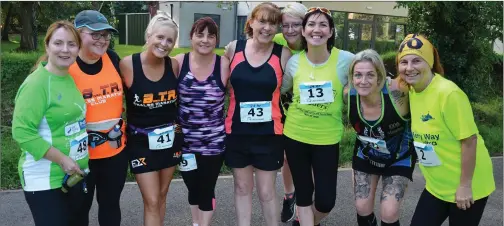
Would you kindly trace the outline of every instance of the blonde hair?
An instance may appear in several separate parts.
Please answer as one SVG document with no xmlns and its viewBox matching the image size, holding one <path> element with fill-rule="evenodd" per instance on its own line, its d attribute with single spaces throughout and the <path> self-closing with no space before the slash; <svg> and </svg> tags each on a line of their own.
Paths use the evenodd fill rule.
<svg viewBox="0 0 504 226">
<path fill-rule="evenodd" d="M 76 42 L 80 50 L 82 42 L 80 35 L 71 22 L 65 20 L 61 20 L 53 23 L 48 27 L 44 40 L 45 47 L 46 49 L 49 44 L 50 40 L 57 29 L 62 28 L 69 32 L 73 35 Z M 44 53 L 37 61 L 31 70 L 33 72 L 38 66 L 41 62 L 44 62 L 48 61 L 48 57 L 47 53 Z"/>
<path fill-rule="evenodd" d="M 357 63 L 362 62 L 368 62 L 372 63 L 377 73 L 378 87 L 380 90 L 382 89 L 386 79 L 386 70 L 382 59 L 378 53 L 375 50 L 371 49 L 366 49 L 356 54 L 349 68 L 348 81 L 349 86 L 352 87 L 353 79 L 354 68 Z"/>
<path fill-rule="evenodd" d="M 288 3 L 281 11 L 282 15 L 287 15 L 296 18 L 304 19 L 307 9 L 304 5 L 296 2 L 292 3 Z"/>
<path fill-rule="evenodd" d="M 148 39 L 152 34 L 155 28 L 155 27 L 160 26 L 167 25 L 175 29 L 175 42 L 178 36 L 178 26 L 176 22 L 165 12 L 160 10 L 158 10 L 156 16 L 152 17 L 145 31 L 145 41 L 147 42 Z M 145 49 L 145 44 L 144 47 Z"/>
</svg>

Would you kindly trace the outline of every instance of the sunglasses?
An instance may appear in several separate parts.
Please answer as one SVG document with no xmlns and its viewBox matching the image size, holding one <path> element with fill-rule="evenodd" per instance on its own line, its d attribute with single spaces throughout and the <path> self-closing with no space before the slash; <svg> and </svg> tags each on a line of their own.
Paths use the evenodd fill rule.
<svg viewBox="0 0 504 226">
<path fill-rule="evenodd" d="M 157 18 L 157 21 L 170 21 L 178 28 L 179 28 L 178 24 L 166 13 L 163 11 L 158 11 L 158 14 L 161 14 L 166 17 L 161 17 Z"/>
<path fill-rule="evenodd" d="M 326 8 L 322 7 L 310 7 L 305 14 L 305 15 L 312 12 L 318 11 L 326 14 L 331 17 L 332 15 L 331 16 L 331 11 Z"/>
</svg>

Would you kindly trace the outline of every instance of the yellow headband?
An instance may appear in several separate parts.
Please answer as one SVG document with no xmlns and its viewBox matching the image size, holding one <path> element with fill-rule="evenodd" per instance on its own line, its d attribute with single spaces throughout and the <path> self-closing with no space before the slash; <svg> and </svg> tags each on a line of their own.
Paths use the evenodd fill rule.
<svg viewBox="0 0 504 226">
<path fill-rule="evenodd" d="M 434 62 L 434 48 L 432 44 L 424 37 L 420 35 L 414 34 L 408 34 L 405 38 L 401 44 L 399 50 L 397 57 L 397 64 L 401 58 L 406 55 L 411 55 L 409 54 L 417 55 L 423 58 L 428 64 L 432 69 Z"/>
</svg>

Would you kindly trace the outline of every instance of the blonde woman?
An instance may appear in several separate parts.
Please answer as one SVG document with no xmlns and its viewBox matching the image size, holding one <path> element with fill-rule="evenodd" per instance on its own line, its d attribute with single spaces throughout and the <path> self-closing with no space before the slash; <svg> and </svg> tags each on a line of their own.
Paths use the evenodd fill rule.
<svg viewBox="0 0 504 226">
<path fill-rule="evenodd" d="M 377 221 L 373 212 L 378 181 L 382 177 L 382 189 L 380 201 L 381 226 L 399 226 L 399 209 L 407 187 L 408 180 L 412 180 L 412 175 L 416 158 L 410 126 L 408 98 L 408 86 L 395 80 L 387 82 L 385 69 L 382 59 L 376 51 L 369 49 L 357 53 L 350 67 L 349 79 L 350 88 L 344 90 L 345 100 L 348 104 L 348 117 L 350 122 L 357 134 L 352 162 L 353 174 L 353 181 L 355 196 L 355 204 L 357 212 L 357 221 L 359 226 L 378 226 Z"/>
<path fill-rule="evenodd" d="M 126 87 L 126 99 L 128 126 L 127 133 L 128 145 L 126 149 L 130 157 L 130 168 L 138 183 L 144 202 L 144 226 L 156 226 L 163 225 L 166 206 L 166 198 L 169 186 L 175 170 L 181 159 L 181 148 L 183 141 L 182 133 L 177 123 L 177 81 L 179 70 L 179 66 L 176 60 L 168 56 L 173 49 L 178 35 L 178 26 L 165 12 L 160 12 L 151 19 L 145 32 L 146 43 L 143 51 L 124 58 L 120 63 L 124 83 Z"/>
</svg>

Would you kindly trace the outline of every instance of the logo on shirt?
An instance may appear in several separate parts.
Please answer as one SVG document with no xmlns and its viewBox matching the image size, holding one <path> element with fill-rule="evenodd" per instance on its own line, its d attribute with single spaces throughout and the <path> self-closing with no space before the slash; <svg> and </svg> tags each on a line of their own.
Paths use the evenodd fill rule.
<svg viewBox="0 0 504 226">
<path fill-rule="evenodd" d="M 133 103 L 135 106 L 142 107 L 147 107 L 150 109 L 159 108 L 165 105 L 175 103 L 175 102 L 177 98 L 176 90 L 168 90 L 163 92 L 155 93 L 150 93 L 144 94 L 142 98 L 140 98 L 136 93 L 134 97 L 135 99 Z"/>
<path fill-rule="evenodd" d="M 426 122 L 432 119 L 434 119 L 430 114 L 429 112 L 427 115 L 421 115 L 421 118 L 422 122 Z"/>
<path fill-rule="evenodd" d="M 123 97 L 122 96 L 123 93 L 122 90 L 117 82 L 113 82 L 111 83 L 98 86 L 100 90 L 94 90 L 91 88 L 83 89 L 82 94 L 83 92 L 83 97 L 86 101 L 87 103 L 92 105 L 103 104 L 107 102 L 107 99 L 112 98 L 119 96 Z"/>
<path fill-rule="evenodd" d="M 145 158 L 137 158 L 139 159 L 135 159 L 131 161 L 131 164 L 132 168 L 136 168 L 138 167 L 145 166 L 147 165 L 145 161 Z"/>
</svg>

